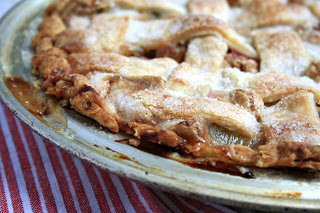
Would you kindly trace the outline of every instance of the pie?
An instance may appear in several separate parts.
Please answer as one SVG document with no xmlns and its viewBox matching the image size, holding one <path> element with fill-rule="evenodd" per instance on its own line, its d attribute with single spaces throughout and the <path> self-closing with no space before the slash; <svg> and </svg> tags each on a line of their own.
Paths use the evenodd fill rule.
<svg viewBox="0 0 320 213">
<path fill-rule="evenodd" d="M 56 96 L 62 105 L 69 106 L 82 114 L 95 120 L 102 126 L 113 132 L 124 132 L 137 138 L 129 140 L 131 145 L 139 146 L 139 140 L 176 148 L 191 156 L 204 158 L 208 161 L 247 166 L 262 167 L 294 167 L 320 170 L 320 41 L 320 5 L 318 1 L 306 0 L 144 0 L 59 0 L 48 7 L 38 32 L 31 41 L 36 50 L 33 60 L 33 73 L 37 74 L 41 80 L 41 86 L 47 95 Z"/>
</svg>

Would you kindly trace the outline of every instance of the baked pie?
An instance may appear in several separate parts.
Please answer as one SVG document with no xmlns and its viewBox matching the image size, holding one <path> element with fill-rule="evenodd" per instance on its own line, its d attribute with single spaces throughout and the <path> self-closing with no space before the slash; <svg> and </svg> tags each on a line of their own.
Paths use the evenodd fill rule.
<svg viewBox="0 0 320 213">
<path fill-rule="evenodd" d="M 38 34 L 33 37 L 32 44 L 37 48 L 33 59 L 34 73 L 40 76 L 42 87 L 46 94 L 56 96 L 63 105 L 69 105 L 80 113 L 93 119 L 113 132 L 125 132 L 137 138 L 129 141 L 133 145 L 138 146 L 140 140 L 180 149 L 184 153 L 214 161 L 238 165 L 262 167 L 278 167 L 278 166 L 320 169 L 320 41 L 320 5 L 318 1 L 303 0 L 142 0 L 60 0 L 47 7 Z"/>
</svg>

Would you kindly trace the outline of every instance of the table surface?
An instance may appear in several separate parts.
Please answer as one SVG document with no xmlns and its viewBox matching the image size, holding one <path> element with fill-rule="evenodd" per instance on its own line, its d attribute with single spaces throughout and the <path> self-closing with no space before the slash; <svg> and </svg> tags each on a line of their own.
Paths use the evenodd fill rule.
<svg viewBox="0 0 320 213">
<path fill-rule="evenodd" d="M 227 213 L 236 212 L 257 212 L 255 211 L 223 206 L 209 201 L 197 200 L 162 191 L 158 189 L 148 187 L 124 178 L 118 176 L 89 164 L 63 151 L 34 133 L 31 129 L 14 116 L 12 112 L 0 101 L 0 212 L 131 212 L 223 212 Z M 15 4 L 20 0 L 0 0 L 0 17 Z"/>
</svg>

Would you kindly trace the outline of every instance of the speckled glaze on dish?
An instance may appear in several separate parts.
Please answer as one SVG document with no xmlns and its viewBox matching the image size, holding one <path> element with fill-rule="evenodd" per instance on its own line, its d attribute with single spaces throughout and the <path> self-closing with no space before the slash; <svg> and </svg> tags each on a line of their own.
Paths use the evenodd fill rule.
<svg viewBox="0 0 320 213">
<path fill-rule="evenodd" d="M 0 23 L 0 95 L 2 100 L 15 114 L 19 118 L 39 134 L 61 148 L 86 161 L 114 173 L 148 185 L 153 186 L 169 191 L 197 198 L 210 200 L 224 204 L 256 209 L 283 211 L 299 211 L 316 212 L 320 210 L 320 172 L 312 171 L 298 171 L 290 169 L 261 169 L 249 168 L 255 175 L 256 179 L 247 179 L 231 175 L 192 168 L 175 161 L 150 154 L 127 145 L 113 141 L 127 136 L 112 133 L 101 127 L 95 122 L 73 111 L 61 110 L 68 122 L 62 126 L 49 120 L 48 123 L 42 121 L 25 109 L 11 93 L 2 79 L 11 76 L 20 77 L 29 82 L 37 81 L 37 77 L 31 74 L 32 66 L 31 61 L 33 53 L 33 49 L 30 44 L 30 40 L 37 31 L 37 27 L 41 21 L 42 13 L 51 1 L 41 0 L 26 0 L 17 5 L 3 17 Z"/>
</svg>

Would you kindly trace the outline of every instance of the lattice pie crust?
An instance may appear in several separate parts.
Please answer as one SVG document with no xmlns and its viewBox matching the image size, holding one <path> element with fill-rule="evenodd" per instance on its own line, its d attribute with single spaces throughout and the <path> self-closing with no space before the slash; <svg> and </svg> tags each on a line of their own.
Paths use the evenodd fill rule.
<svg viewBox="0 0 320 213">
<path fill-rule="evenodd" d="M 205 158 L 210 161 L 218 161 L 232 164 L 265 167 L 281 166 L 320 169 L 320 128 L 319 111 L 320 89 L 320 2 L 310 0 L 228 0 L 81 0 L 59 0 L 47 9 L 38 34 L 33 38 L 32 43 L 36 48 L 36 53 L 33 59 L 34 73 L 40 76 L 43 90 L 49 95 L 56 96 L 63 104 L 67 104 L 82 114 L 96 120 L 101 125 L 114 132 L 123 131 L 141 140 L 177 148 L 188 154 Z M 131 140 L 132 144 L 139 145 L 138 140 Z"/>
</svg>

